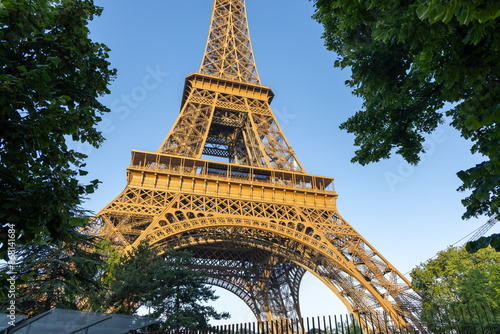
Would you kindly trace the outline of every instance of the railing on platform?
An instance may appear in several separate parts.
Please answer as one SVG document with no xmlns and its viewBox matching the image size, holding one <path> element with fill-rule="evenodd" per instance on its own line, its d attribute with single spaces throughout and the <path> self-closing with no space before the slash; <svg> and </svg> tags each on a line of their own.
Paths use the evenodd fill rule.
<svg viewBox="0 0 500 334">
<path fill-rule="evenodd" d="M 325 193 L 335 193 L 334 182 L 334 178 L 312 175 L 299 172 L 278 170 L 225 163 L 193 158 L 173 156 L 163 154 L 133 150 L 130 168 L 137 170 L 160 172 L 166 172 L 186 176 L 202 176 L 226 180 L 239 180 L 266 185 L 272 185 L 292 189 L 309 189 Z"/>
<path fill-rule="evenodd" d="M 292 321 L 282 320 L 213 326 L 208 328 L 190 329 L 178 329 L 162 332 L 154 332 L 158 334 L 418 334 L 500 334 L 500 308 L 492 306 L 461 306 L 449 309 L 449 315 L 444 315 L 437 311 L 422 324 L 421 329 L 417 329 L 413 326 L 396 328 L 388 319 L 387 323 L 375 325 L 372 321 L 359 316 L 359 320 L 353 315 L 328 316 L 297 319 Z"/>
</svg>

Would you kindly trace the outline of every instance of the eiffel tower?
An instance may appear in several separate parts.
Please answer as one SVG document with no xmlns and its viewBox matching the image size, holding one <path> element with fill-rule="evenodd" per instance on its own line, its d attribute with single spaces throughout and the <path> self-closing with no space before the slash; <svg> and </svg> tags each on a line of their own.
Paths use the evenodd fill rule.
<svg viewBox="0 0 500 334">
<path fill-rule="evenodd" d="M 195 269 L 205 270 L 208 284 L 229 290 L 245 302 L 259 321 L 301 318 L 299 303 L 299 285 L 305 273 L 310 272 L 328 287 L 362 323 L 383 332 L 388 318 L 393 326 L 411 331 L 419 328 L 417 305 L 419 298 L 412 290 L 409 281 L 339 215 L 336 205 L 337 194 L 333 186 L 333 178 L 307 174 L 282 132 L 270 107 L 274 94 L 271 88 L 262 85 L 255 65 L 248 27 L 244 0 L 214 0 L 210 28 L 205 52 L 199 72 L 188 75 L 185 80 L 179 116 L 157 152 L 132 151 L 131 163 L 127 169 L 127 186 L 120 194 L 94 217 L 94 225 L 101 236 L 109 238 L 121 252 L 126 252 L 146 238 L 162 252 L 170 248 L 186 249 L 192 252 L 196 261 Z"/>
</svg>

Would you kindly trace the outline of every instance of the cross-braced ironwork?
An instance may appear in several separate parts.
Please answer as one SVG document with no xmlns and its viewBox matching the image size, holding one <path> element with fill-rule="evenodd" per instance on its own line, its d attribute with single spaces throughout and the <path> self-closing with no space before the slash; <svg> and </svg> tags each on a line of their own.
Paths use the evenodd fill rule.
<svg viewBox="0 0 500 334">
<path fill-rule="evenodd" d="M 389 317 L 396 326 L 411 330 L 418 327 L 416 304 L 419 298 L 412 290 L 409 281 L 339 215 L 336 206 L 337 195 L 333 187 L 333 178 L 307 174 L 298 160 L 282 132 L 270 108 L 270 104 L 274 95 L 270 88 L 261 85 L 256 69 L 249 37 L 244 0 L 215 0 L 206 52 L 199 73 L 187 75 L 179 117 L 157 152 L 132 151 L 132 161 L 127 170 L 127 186 L 121 194 L 96 215 L 94 222 L 98 233 L 111 239 L 121 252 L 126 252 L 147 238 L 162 251 L 172 247 L 192 250 L 197 261 L 195 268 L 207 271 L 208 283 L 227 289 L 241 298 L 250 308 L 258 320 L 294 319 L 300 316 L 298 292 L 302 276 L 309 271 L 327 285 L 360 321 L 370 321 L 370 326 L 376 327 Z M 207 160 L 212 155 L 227 162 Z"/>
<path fill-rule="evenodd" d="M 200 69 L 200 73 L 223 78 L 256 84 L 260 84 L 260 82 L 254 60 L 251 44 L 244 1 L 221 0 L 219 1 L 214 1 L 211 21 L 207 44 L 204 57 Z"/>
</svg>

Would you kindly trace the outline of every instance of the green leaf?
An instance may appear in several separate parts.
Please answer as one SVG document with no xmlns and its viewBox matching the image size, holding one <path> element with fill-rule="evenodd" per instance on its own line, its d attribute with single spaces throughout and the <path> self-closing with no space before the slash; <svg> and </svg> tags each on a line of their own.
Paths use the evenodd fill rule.
<svg viewBox="0 0 500 334">
<path fill-rule="evenodd" d="M 49 71 L 44 70 L 43 72 L 42 70 L 42 77 L 45 82 L 47 82 L 51 80 L 51 78 L 48 72 Z"/>
<path fill-rule="evenodd" d="M 474 253 L 483 248 L 486 248 L 490 246 L 494 248 L 497 252 L 500 252 L 500 234 L 494 234 L 488 237 L 482 237 L 478 240 L 469 242 L 466 244 L 466 248 L 469 253 Z"/>
<path fill-rule="evenodd" d="M 475 15 L 477 19 L 478 19 L 480 23 L 483 23 L 494 18 L 494 15 L 492 15 L 493 13 L 483 10 L 479 10 Z"/>
<path fill-rule="evenodd" d="M 417 13 L 418 18 L 422 20 L 427 18 L 427 14 L 430 9 L 427 6 L 423 5 L 419 5 L 416 10 L 416 15 Z"/>
<path fill-rule="evenodd" d="M 465 125 L 468 130 L 474 131 L 478 130 L 481 126 L 481 123 L 476 119 L 474 115 L 470 115 L 468 119 L 465 121 Z"/>
<path fill-rule="evenodd" d="M 56 66 L 61 62 L 61 59 L 57 57 L 49 57 L 50 61 Z"/>
</svg>

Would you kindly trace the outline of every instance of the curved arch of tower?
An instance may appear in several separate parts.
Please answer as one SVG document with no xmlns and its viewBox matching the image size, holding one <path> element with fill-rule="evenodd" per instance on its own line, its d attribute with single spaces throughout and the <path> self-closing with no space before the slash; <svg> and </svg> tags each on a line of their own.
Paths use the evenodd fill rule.
<svg viewBox="0 0 500 334">
<path fill-rule="evenodd" d="M 132 151 L 132 159 L 127 171 L 127 185 L 123 192 L 96 215 L 94 221 L 98 234 L 110 239 L 121 252 L 126 252 L 147 238 L 161 250 L 172 248 L 190 249 L 196 260 L 195 268 L 207 272 L 207 283 L 226 289 L 241 298 L 259 321 L 300 318 L 299 286 L 304 273 L 310 272 L 327 285 L 359 320 L 377 328 L 390 319 L 394 327 L 419 330 L 417 303 L 420 298 L 412 291 L 410 282 L 340 216 L 337 210 L 333 178 L 307 174 L 283 134 L 269 106 L 274 95 L 271 89 L 260 84 L 251 47 L 244 0 L 215 0 L 205 54 L 199 72 L 187 76 L 179 116 L 157 152 Z M 225 158 L 227 162 L 211 161 L 210 156 Z"/>
</svg>

